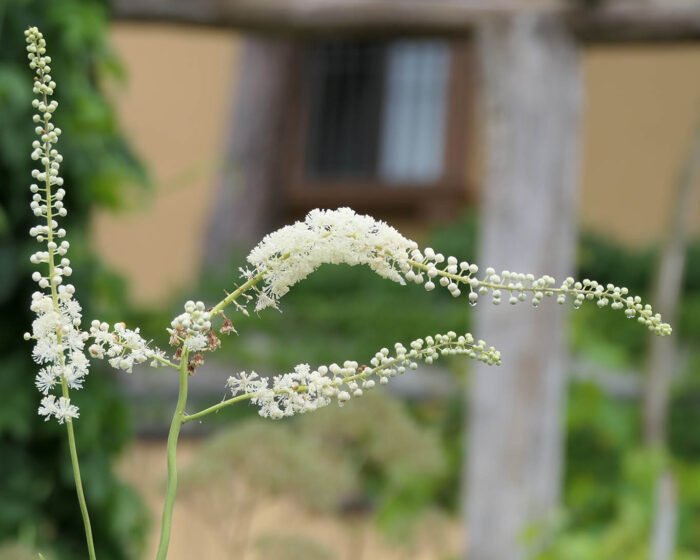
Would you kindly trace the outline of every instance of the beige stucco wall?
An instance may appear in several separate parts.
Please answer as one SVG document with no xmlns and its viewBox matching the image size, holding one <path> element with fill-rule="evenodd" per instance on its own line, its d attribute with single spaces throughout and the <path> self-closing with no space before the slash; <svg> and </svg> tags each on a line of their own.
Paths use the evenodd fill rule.
<svg viewBox="0 0 700 560">
<path fill-rule="evenodd" d="M 641 244 L 653 241 L 663 230 L 675 186 L 675 178 L 689 148 L 693 128 L 700 117 L 700 44 L 588 48 L 583 59 L 586 82 L 586 109 L 584 121 L 584 151 L 582 175 L 581 209 L 583 225 L 631 244 Z M 700 197 L 696 197 L 691 208 L 694 233 L 700 233 Z"/>
<path fill-rule="evenodd" d="M 157 303 L 196 278 L 205 228 L 237 78 L 240 38 L 229 32 L 178 27 L 113 25 L 112 41 L 128 73 L 128 83 L 114 97 L 125 130 L 151 171 L 157 187 L 153 197 L 135 201 L 131 211 L 117 215 L 99 214 L 94 221 L 94 239 L 105 260 L 131 280 L 134 298 L 143 303 Z M 667 215 L 674 178 L 690 140 L 694 120 L 700 112 L 700 45 L 588 48 L 584 54 L 586 108 L 584 122 L 584 154 L 582 164 L 581 224 L 630 244 L 644 244 L 659 236 Z M 700 202 L 693 206 L 694 230 L 700 233 Z"/>
<path fill-rule="evenodd" d="M 175 292 L 186 288 L 198 275 L 200 263 L 200 249 L 214 189 L 216 174 L 221 165 L 221 150 L 225 140 L 228 115 L 236 90 L 232 82 L 237 73 L 240 42 L 231 33 L 178 27 L 115 25 L 111 33 L 112 43 L 126 70 L 127 82 L 111 91 L 124 129 L 135 149 L 150 171 L 155 189 L 151 196 L 144 196 L 130 202 L 128 210 L 115 214 L 103 212 L 95 216 L 93 228 L 95 243 L 106 262 L 130 280 L 133 298 L 141 303 L 159 303 Z"/>
</svg>

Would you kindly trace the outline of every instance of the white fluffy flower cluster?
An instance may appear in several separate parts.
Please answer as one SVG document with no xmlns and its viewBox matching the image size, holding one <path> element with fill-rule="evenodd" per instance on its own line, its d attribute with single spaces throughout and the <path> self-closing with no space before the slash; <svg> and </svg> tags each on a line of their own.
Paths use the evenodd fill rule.
<svg viewBox="0 0 700 560">
<path fill-rule="evenodd" d="M 448 289 L 453 297 L 459 297 L 463 290 L 468 290 L 468 298 L 470 305 L 475 305 L 481 295 L 490 294 L 495 305 L 501 304 L 504 294 L 510 304 L 516 304 L 530 299 L 533 306 L 537 307 L 545 297 L 555 297 L 558 303 L 563 304 L 571 297 L 574 308 L 579 308 L 585 301 L 595 300 L 599 307 L 609 306 L 615 310 L 624 310 L 627 318 L 635 318 L 655 334 L 663 336 L 670 334 L 672 330 L 669 324 L 663 322 L 660 314 L 654 313 L 651 306 L 642 302 L 640 296 L 628 296 L 628 289 L 611 284 L 603 285 L 594 280 L 584 279 L 581 283 L 568 276 L 558 287 L 555 279 L 547 274 L 537 278 L 531 274 L 518 273 L 506 270 L 499 274 L 492 268 L 487 268 L 482 278 L 476 277 L 480 267 L 472 263 L 458 261 L 454 256 L 447 257 L 427 247 L 423 252 L 416 249 L 412 251 L 408 270 L 405 275 L 408 281 L 423 284 L 426 290 L 434 290 L 436 282 Z"/>
<path fill-rule="evenodd" d="M 49 295 L 39 292 L 33 294 L 30 308 L 37 316 L 32 325 L 32 333 L 25 333 L 25 339 L 35 339 L 35 344 L 32 353 L 35 362 L 43 366 L 36 375 L 36 386 L 44 396 L 39 412 L 48 419 L 54 415 L 61 424 L 69 417 L 73 418 L 78 416 L 77 408 L 66 405 L 57 408 L 46 405 L 56 398 L 50 394 L 56 386 L 60 386 L 63 379 L 69 389 L 81 389 L 90 365 L 82 350 L 88 335 L 80 330 L 81 316 L 81 307 L 73 297 L 75 291 L 73 285 L 60 285 L 56 291 L 56 301 Z M 70 413 L 67 417 L 63 412 Z"/>
<path fill-rule="evenodd" d="M 276 305 L 277 300 L 286 294 L 290 288 L 324 264 L 366 265 L 379 275 L 396 282 L 404 283 L 401 273 L 406 269 L 409 252 L 418 246 L 415 242 L 404 237 L 393 228 L 371 217 L 357 214 L 349 208 L 341 208 L 337 210 L 312 210 L 303 221 L 282 228 L 266 236 L 249 254 L 248 261 L 255 269 L 247 276 L 262 275 L 263 285 L 256 306 L 257 310 Z"/>
<path fill-rule="evenodd" d="M 33 294 L 31 308 L 37 316 L 32 325 L 32 333 L 25 333 L 25 339 L 34 339 L 33 359 L 42 366 L 36 377 L 37 388 L 44 395 L 38 412 L 48 420 L 53 416 L 61 423 L 79 416 L 78 408 L 72 404 L 66 395 L 68 389 L 80 389 L 88 372 L 88 361 L 83 351 L 87 334 L 81 330 L 81 307 L 74 298 L 75 290 L 71 284 L 63 284 L 64 278 L 73 274 L 67 254 L 69 243 L 63 239 L 67 232 L 57 224 L 56 217 L 65 217 L 63 180 L 59 174 L 62 157 L 54 147 L 62 131 L 50 122 L 58 104 L 53 100 L 49 101 L 56 86 L 50 75 L 51 58 L 46 55 L 46 43 L 41 33 L 34 27 L 25 32 L 30 69 L 35 71 L 33 108 L 37 111 L 33 118 L 38 139 L 33 142 L 31 158 L 40 165 L 31 174 L 36 183 L 31 184 L 32 201 L 30 206 L 35 216 L 42 218 L 42 224 L 30 228 L 30 235 L 45 246 L 45 250 L 36 251 L 29 259 L 34 265 L 47 265 L 45 273 L 35 271 L 32 277 L 41 290 L 49 290 L 50 294 L 38 291 Z M 64 394 L 58 399 L 51 393 L 58 385 Z"/>
<path fill-rule="evenodd" d="M 195 302 L 190 300 L 185 303 L 184 307 L 185 311 L 173 319 L 171 323 L 171 328 L 167 330 L 171 335 L 171 343 L 176 346 L 182 341 L 184 348 L 191 352 L 195 352 L 205 350 L 210 346 L 211 314 L 206 308 L 204 302 L 200 301 Z"/>
<path fill-rule="evenodd" d="M 71 419 L 79 417 L 79 408 L 71 403 L 69 398 L 63 397 L 56 398 L 56 396 L 52 394 L 47 396 L 42 399 L 39 409 L 39 415 L 44 416 L 47 420 L 53 416 L 57 419 L 60 424 L 63 424 L 66 419 Z"/>
<path fill-rule="evenodd" d="M 113 368 L 123 370 L 131 374 L 134 365 L 141 364 L 149 360 L 152 367 L 158 367 L 165 358 L 165 353 L 156 348 L 152 349 L 147 342 L 140 334 L 140 329 L 128 329 L 124 323 L 116 323 L 111 329 L 108 323 L 95 320 L 91 324 L 89 335 L 94 342 L 88 349 L 89 354 L 94 358 L 103 359 L 107 358 L 109 363 Z"/>
<path fill-rule="evenodd" d="M 330 404 L 335 400 L 341 406 L 352 398 L 362 396 L 365 390 L 375 387 L 377 379 L 380 384 L 387 384 L 390 378 L 404 373 L 408 369 L 416 369 L 419 360 L 429 364 L 441 356 L 464 355 L 491 365 L 500 365 L 500 353 L 481 340 L 475 342 L 470 334 L 459 336 L 453 332 L 414 340 L 408 349 L 400 343 L 395 344 L 393 354 L 386 348 L 381 349 L 370 361 L 370 366 L 359 365 L 356 361 L 347 361 L 340 365 L 335 363 L 312 370 L 308 364 L 297 365 L 292 372 L 276 376 L 272 380 L 260 377 L 254 372 L 248 373 L 244 372 L 229 378 L 228 386 L 234 396 L 241 395 L 260 407 L 259 415 L 275 419 L 312 411 Z"/>
</svg>

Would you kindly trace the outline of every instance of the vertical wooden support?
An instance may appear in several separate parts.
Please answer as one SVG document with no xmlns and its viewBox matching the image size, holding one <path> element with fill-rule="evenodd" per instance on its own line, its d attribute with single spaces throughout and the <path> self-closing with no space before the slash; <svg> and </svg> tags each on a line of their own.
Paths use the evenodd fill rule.
<svg viewBox="0 0 700 560">
<path fill-rule="evenodd" d="M 270 229 L 277 209 L 282 144 L 281 139 L 286 107 L 285 100 L 288 85 L 292 46 L 290 41 L 272 38 L 250 37 L 245 40 L 239 85 L 232 113 L 232 122 L 224 166 L 211 214 L 204 254 L 206 264 L 213 265 L 226 261 L 234 248 L 248 249 Z"/>
<path fill-rule="evenodd" d="M 558 18 L 544 15 L 522 14 L 486 20 L 478 30 L 478 47 L 483 76 L 487 163 L 481 217 L 480 264 L 502 270 L 554 275 L 559 281 L 572 273 L 575 255 L 577 186 L 579 172 L 581 80 L 577 45 Z M 498 368 L 476 366 L 471 386 L 467 433 L 466 490 L 468 560 L 518 560 L 528 557 L 527 534 L 536 534 L 558 503 L 562 468 L 562 418 L 566 386 L 566 317 L 569 306 L 560 306 L 548 299 L 536 311 L 525 303 L 511 308 L 506 298 L 499 308 L 485 302 L 477 307 L 476 334 L 501 350 L 504 364 Z"/>
</svg>

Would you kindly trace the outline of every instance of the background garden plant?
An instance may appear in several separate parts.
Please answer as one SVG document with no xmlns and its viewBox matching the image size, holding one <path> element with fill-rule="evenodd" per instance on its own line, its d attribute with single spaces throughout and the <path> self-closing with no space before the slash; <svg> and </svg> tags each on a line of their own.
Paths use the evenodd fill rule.
<svg viewBox="0 0 700 560">
<path fill-rule="evenodd" d="M 324 264 L 365 265 L 381 277 L 400 284 L 417 283 L 430 292 L 439 286 L 473 306 L 483 296 L 489 296 L 494 304 L 530 302 L 535 308 L 547 298 L 579 307 L 587 300 L 623 313 L 662 337 L 671 333 L 670 326 L 637 296 L 630 295 L 627 288 L 585 279 L 579 282 L 570 277 L 558 284 L 553 277 L 487 269 L 482 273 L 477 265 L 419 246 L 384 223 L 344 208 L 334 211 L 314 210 L 302 221 L 266 236 L 248 257 L 248 267 L 240 270 L 239 285 L 212 307 L 201 301 L 188 301 L 169 327 L 171 355 L 149 344 L 137 329 L 95 320 L 87 331 L 82 330 L 82 310 L 75 298 L 75 288 L 64 280 L 72 275 L 67 234 L 58 221 L 68 214 L 63 202 L 66 193 L 60 171 L 63 158 L 56 148 L 62 130 L 52 122 L 58 104 L 52 99 L 56 85 L 51 76 L 51 58 L 47 56 L 45 39 L 35 27 L 26 32 L 31 70 L 35 70 L 34 99 L 36 134 L 31 158 L 39 165 L 33 172 L 31 209 L 40 221 L 29 232 L 43 247 L 29 259 L 39 269 L 31 276 L 40 289 L 32 295 L 31 309 L 37 316 L 25 338 L 34 341 L 33 357 L 40 367 L 35 382 L 42 395 L 39 415 L 65 425 L 78 498 L 81 508 L 89 556 L 96 558 L 90 520 L 83 491 L 73 424 L 81 414 L 70 393 L 82 388 L 89 369 L 89 357 L 107 360 L 111 366 L 130 373 L 135 365 L 148 362 L 155 367 L 171 367 L 179 372 L 179 394 L 168 437 L 168 479 L 157 559 L 166 559 L 177 486 L 176 446 L 182 425 L 246 400 L 254 403 L 263 417 L 279 418 L 312 411 L 336 402 L 340 405 L 424 362 L 429 364 L 443 356 L 464 355 L 491 365 L 500 364 L 500 353 L 484 341 L 450 331 L 378 350 L 365 366 L 354 360 L 311 368 L 308 364 L 297 365 L 293 371 L 267 379 L 249 371 L 229 377 L 230 398 L 197 412 L 187 413 L 188 378 L 204 363 L 206 354 L 220 348 L 221 336 L 235 333 L 230 309 L 247 315 L 249 304 L 258 312 L 273 306 L 295 285 Z"/>
</svg>

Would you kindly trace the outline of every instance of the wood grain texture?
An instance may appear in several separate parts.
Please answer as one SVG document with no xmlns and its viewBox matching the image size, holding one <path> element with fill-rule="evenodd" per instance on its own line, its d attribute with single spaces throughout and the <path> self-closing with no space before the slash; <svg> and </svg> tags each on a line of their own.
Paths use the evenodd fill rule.
<svg viewBox="0 0 700 560">
<path fill-rule="evenodd" d="M 288 90 L 289 68 L 292 46 L 288 40 L 261 37 L 252 37 L 245 40 L 237 97 L 232 108 L 230 134 L 227 144 L 225 171 L 220 178 L 214 198 L 204 248 L 205 262 L 210 265 L 220 265 L 228 260 L 235 250 L 246 251 L 267 233 L 274 224 L 279 205 L 279 177 L 281 161 L 281 141 L 286 105 L 284 98 Z"/>
<path fill-rule="evenodd" d="M 700 39 L 700 0 L 432 0 L 428 2 L 417 0 L 197 0 L 113 0 L 113 14 L 117 19 L 141 21 L 165 21 L 177 23 L 234 28 L 240 30 L 285 34 L 346 33 L 463 35 L 484 19 L 492 16 L 530 13 L 542 15 L 558 15 L 575 34 L 588 41 L 671 41 Z"/>
<path fill-rule="evenodd" d="M 486 136 L 486 173 L 482 202 L 479 266 L 536 274 L 549 274 L 563 280 L 574 268 L 581 91 L 579 53 L 574 41 L 557 17 L 526 15 L 493 20 L 481 28 L 478 39 L 482 67 Z M 565 344 L 566 308 L 548 300 L 535 310 L 527 302 L 513 307 L 505 301 L 498 308 L 485 301 L 476 308 L 476 335 L 501 350 L 504 364 L 497 368 L 474 366 L 467 424 L 466 504 L 469 560 L 520 560 L 529 556 L 523 544 L 524 533 L 544 525 L 559 501 L 562 458 L 562 413 L 565 398 L 567 358 Z"/>
</svg>

